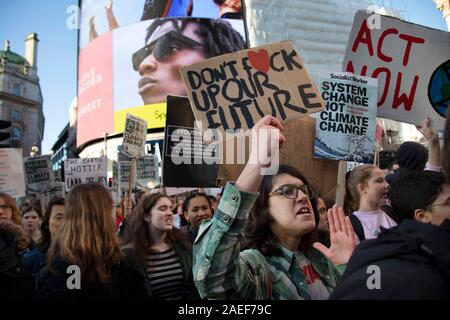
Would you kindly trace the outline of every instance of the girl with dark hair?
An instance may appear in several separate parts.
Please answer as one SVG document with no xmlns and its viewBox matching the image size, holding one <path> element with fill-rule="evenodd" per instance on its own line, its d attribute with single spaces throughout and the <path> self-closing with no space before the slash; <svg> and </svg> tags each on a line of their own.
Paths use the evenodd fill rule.
<svg viewBox="0 0 450 320">
<path fill-rule="evenodd" d="M 147 294 L 153 299 L 162 300 L 196 299 L 198 294 L 192 279 L 192 250 L 190 244 L 180 231 L 173 227 L 173 214 L 171 210 L 172 204 L 169 198 L 162 194 L 157 193 L 145 197 L 136 208 L 130 218 L 123 239 L 124 246 L 122 250 L 126 258 L 127 263 L 139 271 L 142 280 L 147 290 Z"/>
<path fill-rule="evenodd" d="M 350 216 L 353 228 L 358 236 L 359 241 L 377 238 L 382 228 L 388 229 L 397 225 L 398 219 L 393 213 L 393 211 L 387 210 L 388 207 L 384 205 L 387 200 L 388 183 L 385 181 L 383 172 L 377 166 L 367 164 L 354 167 L 352 171 L 347 174 L 346 183 L 346 189 L 344 201 L 344 208 L 346 215 Z"/>
<path fill-rule="evenodd" d="M 281 166 L 275 175 L 262 175 L 265 165 L 260 164 L 257 146 L 266 145 L 270 152 L 269 157 L 273 157 L 278 150 L 278 143 L 282 143 L 286 140 L 280 132 L 283 128 L 279 120 L 271 116 L 265 116 L 253 126 L 252 145 L 249 161 L 235 184 L 227 184 L 217 210 L 212 220 L 201 225 L 194 247 L 194 274 L 197 287 L 202 297 L 212 299 L 326 299 L 337 283 L 341 273 L 336 266 L 346 264 L 354 249 L 356 240 L 349 219 L 344 216 L 342 209 L 333 208 L 329 213 L 331 244 L 330 249 L 317 242 L 315 229 L 319 220 L 314 192 L 306 179 L 295 169 L 289 166 Z M 258 135 L 266 130 L 270 133 Z M 244 237 L 241 244 L 244 229 Z"/>
<path fill-rule="evenodd" d="M 40 201 L 34 201 L 30 204 L 23 207 L 22 210 L 22 223 L 24 228 L 30 237 L 33 243 L 39 243 L 41 236 L 40 225 L 42 221 L 42 211 Z"/>
<path fill-rule="evenodd" d="M 211 205 L 209 198 L 205 193 L 197 192 L 193 192 L 187 196 L 183 203 L 182 209 L 184 215 L 186 219 L 189 223 L 187 226 L 183 227 L 183 231 L 186 235 L 190 242 L 193 243 L 197 235 L 200 224 L 206 219 L 211 218 L 212 214 L 212 210 Z"/>
<path fill-rule="evenodd" d="M 40 230 L 41 230 L 41 237 L 36 247 L 24 254 L 22 258 L 23 264 L 33 277 L 35 281 L 35 287 L 37 290 L 37 284 L 41 270 L 45 267 L 47 259 L 47 252 L 51 243 L 51 239 L 56 237 L 56 234 L 65 217 L 64 202 L 64 198 L 56 197 L 51 200 L 48 205 L 45 213 L 43 219 Z"/>
</svg>

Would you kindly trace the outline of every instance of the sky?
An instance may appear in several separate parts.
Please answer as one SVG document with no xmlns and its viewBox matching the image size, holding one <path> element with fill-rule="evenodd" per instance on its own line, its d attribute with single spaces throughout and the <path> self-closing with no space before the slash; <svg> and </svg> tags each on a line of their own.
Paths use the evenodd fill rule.
<svg viewBox="0 0 450 320">
<path fill-rule="evenodd" d="M 69 120 L 69 106 L 76 94 L 77 64 L 77 44 L 78 34 L 77 30 L 68 28 L 66 22 L 71 19 L 71 14 L 66 11 L 72 5 L 77 4 L 78 0 L 0 0 L 0 48 L 3 48 L 4 40 L 9 40 L 11 44 L 11 50 L 23 56 L 24 52 L 24 41 L 29 33 L 36 32 L 40 41 L 38 48 L 38 71 L 44 102 L 45 128 L 42 146 L 42 154 L 49 153 L 58 136 Z M 379 6 L 385 5 L 400 10 L 405 13 L 405 17 L 411 22 L 447 31 L 446 24 L 441 12 L 435 9 L 435 3 L 431 0 L 377 0 L 373 2 Z M 200 7 L 194 5 L 195 10 Z"/>
</svg>

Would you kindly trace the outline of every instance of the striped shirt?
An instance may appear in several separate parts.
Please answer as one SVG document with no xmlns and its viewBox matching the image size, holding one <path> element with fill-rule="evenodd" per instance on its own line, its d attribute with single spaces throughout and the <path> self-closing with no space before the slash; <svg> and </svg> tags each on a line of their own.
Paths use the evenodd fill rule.
<svg viewBox="0 0 450 320">
<path fill-rule="evenodd" d="M 179 259 L 175 250 L 172 248 L 162 252 L 153 252 L 148 256 L 147 263 L 147 271 L 153 296 L 158 300 L 182 300 L 183 278 L 184 278 L 182 268 Z"/>
</svg>

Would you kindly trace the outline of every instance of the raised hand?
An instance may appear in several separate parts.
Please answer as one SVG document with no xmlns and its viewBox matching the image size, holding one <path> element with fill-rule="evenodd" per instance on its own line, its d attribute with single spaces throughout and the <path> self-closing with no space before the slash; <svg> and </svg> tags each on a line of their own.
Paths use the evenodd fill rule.
<svg viewBox="0 0 450 320">
<path fill-rule="evenodd" d="M 285 141 L 286 140 L 284 136 L 281 132 L 284 130 L 282 124 L 277 118 L 267 115 L 261 119 L 253 126 L 252 130 L 251 149 L 249 159 L 244 169 L 237 180 L 235 185 L 239 190 L 247 192 L 256 192 L 262 180 L 261 170 L 271 165 L 272 160 Z M 265 150 L 261 146 L 266 146 Z"/>
<path fill-rule="evenodd" d="M 429 141 L 434 138 L 437 137 L 437 132 L 434 130 L 430 128 L 431 120 L 430 116 L 423 119 L 421 126 L 416 126 L 417 130 L 424 136 L 427 141 Z"/>
<path fill-rule="evenodd" d="M 331 261 L 336 265 L 347 263 L 351 256 L 356 246 L 356 237 L 350 219 L 344 215 L 343 209 L 341 207 L 333 206 L 333 208 L 329 209 L 327 214 L 329 223 L 330 235 L 330 249 L 318 242 L 314 243 L 313 247 L 321 252 Z"/>
</svg>

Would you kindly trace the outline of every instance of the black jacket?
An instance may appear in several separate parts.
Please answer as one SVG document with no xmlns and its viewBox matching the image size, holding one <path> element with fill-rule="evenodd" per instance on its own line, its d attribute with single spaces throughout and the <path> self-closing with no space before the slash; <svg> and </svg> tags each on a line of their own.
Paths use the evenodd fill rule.
<svg viewBox="0 0 450 320">
<path fill-rule="evenodd" d="M 8 300 L 31 299 L 33 292 L 33 281 L 31 276 L 22 263 L 19 252 L 25 248 L 20 248 L 19 242 L 24 238 L 27 238 L 25 231 L 20 227 L 9 221 L 4 220 L 0 220 L 0 301 Z"/>
<path fill-rule="evenodd" d="M 192 269 L 192 253 L 185 249 L 182 245 L 178 243 L 174 243 L 174 248 L 178 256 L 183 271 L 184 283 L 182 295 L 184 300 L 199 300 L 200 298 L 199 294 L 195 286 L 193 278 Z M 122 252 L 124 256 L 124 263 L 128 266 L 127 269 L 131 270 L 135 269 L 138 273 L 138 281 L 143 283 L 147 291 L 147 295 L 150 299 L 154 299 L 151 288 L 149 279 L 146 270 L 143 265 L 140 265 L 135 262 L 134 253 L 134 249 L 130 244 L 122 248 Z"/>
<path fill-rule="evenodd" d="M 413 220 L 405 220 L 399 226 L 383 231 L 377 239 L 364 241 L 356 248 L 348 264 L 340 283 L 331 295 L 330 299 L 450 299 L 450 220 L 446 219 L 440 227 L 421 223 Z M 374 271 L 367 268 L 372 265 L 379 266 L 380 282 L 380 289 L 368 289 L 368 283 L 373 284 Z"/>
<path fill-rule="evenodd" d="M 129 267 L 125 262 L 121 262 L 113 266 L 111 270 L 111 279 L 109 283 L 93 287 L 86 287 L 81 281 L 81 289 L 74 289 L 70 290 L 67 285 L 67 280 L 73 273 L 67 273 L 69 264 L 57 257 L 52 263 L 51 270 L 47 267 L 43 269 L 40 275 L 38 285 L 39 289 L 36 295 L 37 300 L 71 300 L 75 301 L 82 300 L 111 300 L 132 301 L 141 301 L 149 299 L 145 287 L 141 281 L 137 272 Z"/>
</svg>

